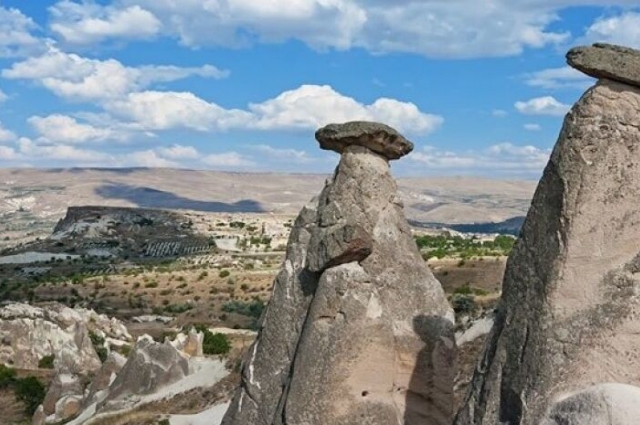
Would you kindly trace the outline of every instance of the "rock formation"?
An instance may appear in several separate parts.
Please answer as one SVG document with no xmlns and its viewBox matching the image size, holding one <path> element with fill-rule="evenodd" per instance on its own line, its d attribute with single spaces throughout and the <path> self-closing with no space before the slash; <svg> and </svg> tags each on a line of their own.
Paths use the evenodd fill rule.
<svg viewBox="0 0 640 425">
<path fill-rule="evenodd" d="M 109 388 L 109 393 L 106 399 L 107 403 L 133 394 L 142 395 L 153 393 L 159 388 L 180 380 L 189 374 L 189 361 L 184 355 L 168 342 L 158 343 L 148 336 L 144 336 L 139 339 L 113 383 Z"/>
<path fill-rule="evenodd" d="M 101 364 L 88 333 L 93 332 L 111 340 L 127 342 L 132 339 L 123 323 L 115 319 L 110 319 L 91 310 L 69 308 L 59 304 L 52 304 L 44 308 L 35 307 L 25 304 L 16 303 L 0 308 L 0 363 L 23 369 L 37 369 L 39 361 L 46 356 L 54 355 L 54 368 L 61 373 L 85 375 L 100 368 Z"/>
<path fill-rule="evenodd" d="M 509 259 L 504 279 L 502 300 L 496 315 L 496 321 L 476 370 L 467 398 L 455 421 L 455 425 L 519 425 L 636 424 L 640 415 L 640 374 L 640 295 L 640 75 L 638 71 L 640 52 L 618 47 L 597 45 L 573 50 L 567 56 L 571 65 L 601 79 L 589 89 L 567 115 L 559 138 L 538 187 L 520 237 Z"/>
<path fill-rule="evenodd" d="M 301 211 L 292 230 L 283 267 L 277 277 L 272 298 L 264 315 L 261 330 L 243 365 L 241 383 L 222 425 L 335 425 L 450 424 L 452 415 L 453 368 L 455 345 L 452 329 L 453 315 L 441 287 L 421 258 L 403 213 L 388 160 L 399 158 L 412 150 L 413 145 L 391 128 L 377 123 L 356 122 L 340 125 L 329 125 L 315 134 L 322 147 L 342 153 L 340 163 L 319 197 Z"/>
</svg>

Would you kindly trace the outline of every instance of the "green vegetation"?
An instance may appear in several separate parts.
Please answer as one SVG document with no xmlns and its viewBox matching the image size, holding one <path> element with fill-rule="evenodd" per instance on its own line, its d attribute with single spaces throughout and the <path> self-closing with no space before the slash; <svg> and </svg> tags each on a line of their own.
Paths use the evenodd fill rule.
<svg viewBox="0 0 640 425">
<path fill-rule="evenodd" d="M 452 257 L 465 259 L 468 258 L 484 256 L 505 256 L 510 254 L 516 240 L 512 236 L 498 235 L 493 241 L 489 240 L 480 241 L 477 237 L 465 238 L 458 236 L 452 236 L 440 235 L 436 236 L 428 235 L 414 236 L 417 245 L 420 250 L 426 253 L 422 256 L 426 259 L 435 257 L 436 258 Z M 461 261 L 460 268 L 465 264 Z"/>
<path fill-rule="evenodd" d="M 482 289 L 473 287 L 468 283 L 464 285 L 454 289 L 453 294 L 464 295 L 468 295 L 483 296 L 488 294 L 488 292 Z"/>
<path fill-rule="evenodd" d="M 211 355 L 224 355 L 229 352 L 231 347 L 228 339 L 226 335 L 218 333 L 214 334 L 204 325 L 195 325 L 194 328 L 198 331 L 204 333 L 203 346 L 203 350 L 204 354 Z"/>
<path fill-rule="evenodd" d="M 468 314 L 470 315 L 474 313 L 478 310 L 478 306 L 473 295 L 459 294 L 454 294 L 451 299 L 452 308 L 453 308 L 456 314 Z"/>
<path fill-rule="evenodd" d="M 255 327 L 257 319 L 259 319 L 265 307 L 265 305 L 263 301 L 256 297 L 251 302 L 245 302 L 237 300 L 233 300 L 226 303 L 222 306 L 222 311 L 226 313 L 235 313 L 250 317 L 254 319 L 254 322 L 251 327 Z"/>
<path fill-rule="evenodd" d="M 54 354 L 50 354 L 52 355 L 45 356 L 40 359 L 38 363 L 38 367 L 41 369 L 53 369 L 55 356 Z"/>
<path fill-rule="evenodd" d="M 15 369 L 6 366 L 0 363 L 0 389 L 6 388 L 13 384 L 15 380 L 16 374 Z"/>
<path fill-rule="evenodd" d="M 16 380 L 14 384 L 14 389 L 16 394 L 16 398 L 24 404 L 26 413 L 30 416 L 34 414 L 39 405 L 43 402 L 46 394 L 46 390 L 44 386 L 37 378 L 31 376 L 25 378 Z"/>
<path fill-rule="evenodd" d="M 221 270 L 218 275 L 220 278 L 224 278 L 230 276 L 230 274 L 231 274 L 229 270 Z"/>
<path fill-rule="evenodd" d="M 108 349 L 104 346 L 105 340 L 104 338 L 92 331 L 90 331 L 89 334 L 92 344 L 98 356 L 102 363 L 106 362 L 108 355 Z"/>
</svg>

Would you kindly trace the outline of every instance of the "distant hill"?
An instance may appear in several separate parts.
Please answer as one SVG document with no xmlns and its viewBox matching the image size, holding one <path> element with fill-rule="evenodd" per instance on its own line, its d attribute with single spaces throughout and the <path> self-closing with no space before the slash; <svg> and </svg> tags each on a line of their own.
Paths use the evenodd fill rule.
<svg viewBox="0 0 640 425">
<path fill-rule="evenodd" d="M 328 176 L 315 174 L 244 173 L 165 169 L 128 168 L 124 169 L 76 169 L 0 169 L 0 217 L 7 219 L 22 214 L 28 219 L 56 221 L 64 216 L 69 206 L 99 205 L 106 206 L 153 208 L 210 212 L 259 212 L 295 215 L 305 203 L 320 192 Z M 425 223 L 443 223 L 454 225 L 500 223 L 526 214 L 536 183 L 532 181 L 498 180 L 472 177 L 449 177 L 445 178 L 402 178 L 398 180 L 401 198 L 404 202 L 407 216 L 413 220 Z"/>
</svg>

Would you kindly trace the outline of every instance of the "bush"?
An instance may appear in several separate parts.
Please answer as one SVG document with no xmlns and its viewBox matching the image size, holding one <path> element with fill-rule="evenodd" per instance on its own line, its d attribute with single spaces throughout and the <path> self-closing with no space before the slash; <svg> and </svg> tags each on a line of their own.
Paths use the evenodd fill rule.
<svg viewBox="0 0 640 425">
<path fill-rule="evenodd" d="M 234 301 L 230 301 L 226 303 L 222 306 L 222 311 L 229 313 L 236 313 L 258 319 L 260 317 L 265 306 L 263 301 L 254 297 L 254 300 L 250 302 Z"/>
<path fill-rule="evenodd" d="M 454 310 L 457 314 L 472 314 L 477 311 L 478 307 L 473 295 L 459 294 L 455 294 L 452 298 L 451 303 Z"/>
<path fill-rule="evenodd" d="M 221 270 L 219 273 L 219 277 L 222 278 L 228 277 L 231 274 L 229 270 Z"/>
<path fill-rule="evenodd" d="M 228 339 L 226 335 L 218 333 L 214 334 L 208 329 L 208 327 L 202 324 L 197 324 L 193 326 L 195 330 L 204 334 L 203 345 L 203 350 L 204 354 L 213 355 L 223 355 L 229 352 L 231 347 Z"/>
<path fill-rule="evenodd" d="M 53 369 L 55 356 L 54 354 L 50 354 L 52 355 L 45 356 L 40 359 L 38 363 L 38 367 L 41 369 Z"/>
<path fill-rule="evenodd" d="M 15 369 L 6 366 L 0 363 L 0 389 L 5 388 L 13 384 L 15 380 L 16 373 Z"/>
<path fill-rule="evenodd" d="M 25 410 L 29 417 L 33 415 L 38 407 L 44 400 L 46 392 L 44 385 L 35 377 L 30 376 L 26 378 L 16 380 L 14 386 L 17 400 L 21 401 L 25 406 Z"/>
</svg>

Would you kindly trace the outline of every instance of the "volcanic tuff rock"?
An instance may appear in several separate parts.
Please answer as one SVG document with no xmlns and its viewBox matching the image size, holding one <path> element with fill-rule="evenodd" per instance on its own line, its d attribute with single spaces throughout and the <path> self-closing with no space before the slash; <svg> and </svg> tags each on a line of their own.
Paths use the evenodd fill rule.
<svg viewBox="0 0 640 425">
<path fill-rule="evenodd" d="M 567 60 L 570 65 L 590 76 L 597 78 L 605 78 L 624 83 L 640 87 L 640 51 L 626 47 L 602 43 L 597 43 L 592 46 L 586 46 L 576 47 L 570 50 L 567 54 Z"/>
<path fill-rule="evenodd" d="M 100 368 L 100 361 L 89 337 L 90 331 L 102 336 L 121 341 L 127 341 L 131 339 L 123 323 L 115 319 L 110 319 L 91 310 L 69 308 L 59 304 L 53 304 L 43 308 L 34 307 L 29 305 L 16 303 L 0 308 L 0 364 L 7 364 L 24 369 L 37 369 L 39 361 L 45 356 L 54 355 L 54 368 L 59 372 L 85 375 Z"/>
<path fill-rule="evenodd" d="M 420 257 L 396 193 L 396 184 L 390 173 L 388 159 L 401 157 L 412 145 L 390 128 L 373 122 L 329 126 L 316 132 L 321 146 L 342 152 L 340 163 L 319 197 L 302 210 L 292 229 L 284 265 L 277 277 L 273 294 L 264 316 L 260 333 L 243 364 L 241 384 L 223 421 L 223 425 L 332 425 L 449 424 L 452 416 L 455 343 L 452 328 L 453 315 L 441 287 Z"/>
<path fill-rule="evenodd" d="M 316 133 L 316 139 L 319 141 L 321 149 L 332 150 L 342 154 L 348 146 L 358 145 L 363 146 L 391 160 L 398 159 L 412 151 L 414 147 L 413 143 L 406 139 L 394 129 L 386 125 L 378 123 L 361 121 L 355 121 L 342 124 L 331 124 L 319 129 Z"/>
<path fill-rule="evenodd" d="M 637 402 L 640 382 L 640 245 L 640 88 L 603 79 L 587 91 L 566 117 L 562 131 L 538 187 L 520 237 L 509 259 L 504 279 L 502 300 L 496 315 L 496 322 L 476 370 L 467 399 L 455 421 L 457 425 L 483 425 L 636 424 L 640 413 Z M 622 70 L 623 57 L 610 56 L 610 62 Z"/>
</svg>

